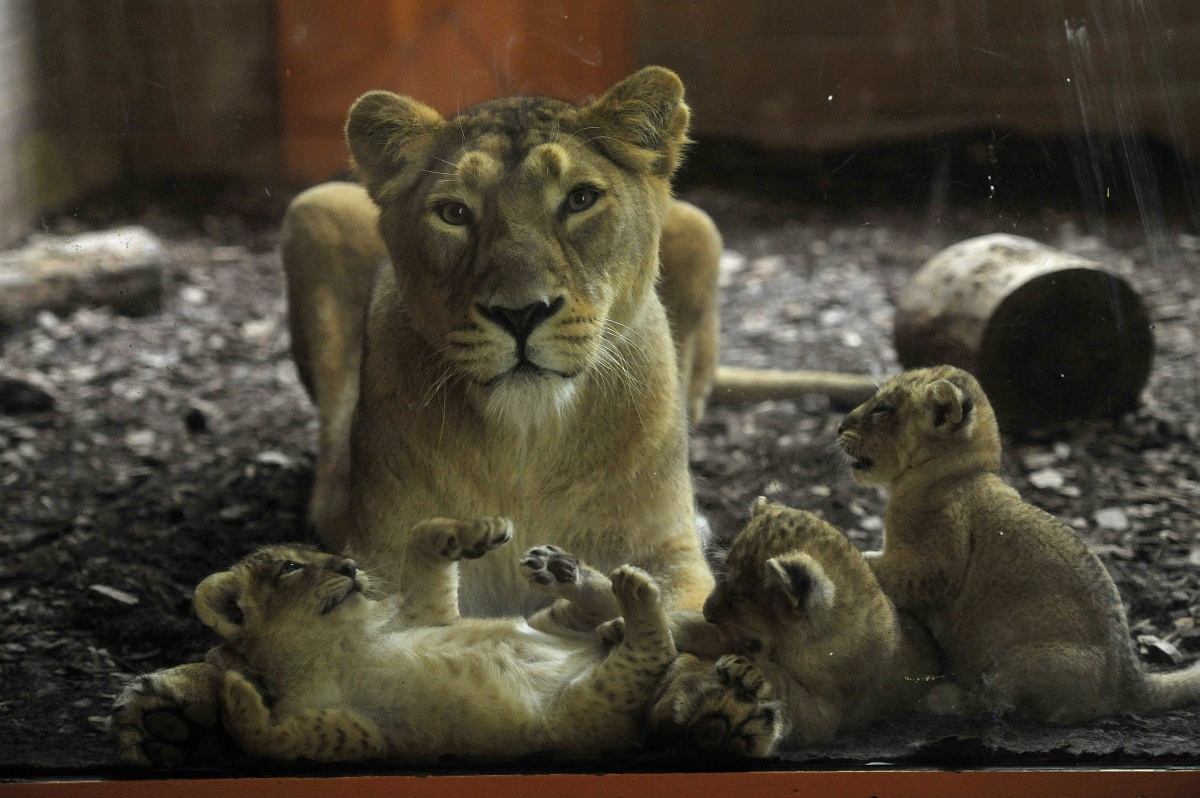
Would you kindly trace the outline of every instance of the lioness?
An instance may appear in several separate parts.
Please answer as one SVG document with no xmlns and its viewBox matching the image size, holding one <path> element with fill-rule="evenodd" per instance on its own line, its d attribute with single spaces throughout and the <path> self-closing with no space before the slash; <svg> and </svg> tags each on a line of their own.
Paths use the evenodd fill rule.
<svg viewBox="0 0 1200 798">
<path fill-rule="evenodd" d="M 348 144 L 376 214 L 354 187 L 325 186 L 296 199 L 284 222 L 283 253 L 297 365 L 317 404 L 322 425 L 313 516 L 327 545 L 356 557 L 402 591 L 419 565 L 407 557 L 411 532 L 424 518 L 511 517 L 520 548 L 548 539 L 608 570 L 629 562 L 651 573 L 670 608 L 699 609 L 713 584 L 695 529 L 687 453 L 685 412 L 667 313 L 655 290 L 662 228 L 671 212 L 670 181 L 686 141 L 688 113 L 679 79 L 668 70 L 647 66 L 584 107 L 533 96 L 490 101 L 447 120 L 414 99 L 372 91 L 353 104 L 346 127 Z M 191 733 L 182 721 L 211 722 L 222 660 L 215 650 L 211 661 L 141 678 L 118 698 L 112 726 L 129 761 L 174 760 Z M 465 615 L 528 614 L 546 598 L 526 588 L 515 560 L 496 556 L 467 564 L 461 601 Z"/>
<path fill-rule="evenodd" d="M 750 657 L 762 670 L 787 708 L 791 743 L 810 745 L 828 741 L 841 731 L 852 729 L 886 716 L 926 708 L 922 699 L 941 682 L 940 654 L 925 628 L 899 612 L 882 590 L 860 553 L 838 529 L 812 514 L 760 498 L 753 502 L 751 520 L 732 540 L 715 590 L 705 603 L 704 616 L 719 627 L 732 647 Z"/>
<path fill-rule="evenodd" d="M 1001 443 L 993 409 L 975 377 L 960 369 L 945 366 L 902 373 L 882 385 L 875 396 L 851 412 L 839 428 L 839 439 L 860 485 L 889 485 L 883 549 L 867 556 L 881 587 L 898 605 L 923 621 L 947 656 L 949 671 L 961 688 L 960 712 L 1016 712 L 1049 722 L 1068 724 L 1126 711 L 1155 712 L 1200 699 L 1200 664 L 1168 675 L 1143 673 L 1133 647 L 1120 595 L 1101 561 L 1067 525 L 1025 502 L 999 478 Z"/>
</svg>

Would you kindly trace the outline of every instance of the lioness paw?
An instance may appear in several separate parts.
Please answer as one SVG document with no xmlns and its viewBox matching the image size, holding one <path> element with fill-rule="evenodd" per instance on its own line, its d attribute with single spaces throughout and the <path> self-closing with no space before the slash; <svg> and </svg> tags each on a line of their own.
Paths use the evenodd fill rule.
<svg viewBox="0 0 1200 798">
<path fill-rule="evenodd" d="M 480 558 L 489 552 L 506 544 L 513 538 L 513 523 L 505 517 L 489 517 L 467 521 L 444 519 L 429 519 L 418 524 L 419 534 L 423 536 L 429 549 L 440 558 L 453 561 Z"/>
</svg>

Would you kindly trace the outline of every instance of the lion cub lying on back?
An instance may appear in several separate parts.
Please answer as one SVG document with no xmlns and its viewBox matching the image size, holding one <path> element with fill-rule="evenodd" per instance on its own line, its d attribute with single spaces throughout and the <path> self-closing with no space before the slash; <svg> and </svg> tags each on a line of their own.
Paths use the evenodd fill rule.
<svg viewBox="0 0 1200 798">
<path fill-rule="evenodd" d="M 925 622 L 948 657 L 950 673 L 963 689 L 961 710 L 971 712 L 1012 710 L 1056 724 L 1080 722 L 1119 712 L 1163 710 L 1200 699 L 1200 665 L 1172 674 L 1144 674 L 1133 649 L 1120 596 L 1103 564 L 1065 524 L 1025 502 L 999 478 L 1001 445 L 994 413 L 976 378 L 955 367 L 939 367 L 905 372 L 881 386 L 874 397 L 850 413 L 839 429 L 839 441 L 851 459 L 855 480 L 864 485 L 889 484 L 883 551 L 867 555 L 881 586 L 897 605 Z"/>
<path fill-rule="evenodd" d="M 719 626 L 729 643 L 752 656 L 786 704 L 793 742 L 810 745 L 830 740 L 835 734 L 889 715 L 917 709 L 926 693 L 937 684 L 940 671 L 939 654 L 924 628 L 900 614 L 880 588 L 862 556 L 839 530 L 816 516 L 759 498 L 753 505 L 751 522 L 735 537 L 726 556 L 724 573 L 703 608 L 706 619 Z"/>
<path fill-rule="evenodd" d="M 225 673 L 221 692 L 225 727 L 250 754 L 285 759 L 352 761 L 376 758 L 427 761 L 446 754 L 477 758 L 514 756 L 545 751 L 587 756 L 628 747 L 640 741 L 644 713 L 661 678 L 677 654 L 656 583 L 646 572 L 627 564 L 613 572 L 596 604 L 613 604 L 622 616 L 598 634 L 566 631 L 548 610 L 527 621 L 519 618 L 458 620 L 456 561 L 480 557 L 512 539 L 512 524 L 504 518 L 466 523 L 437 519 L 417 525 L 412 556 L 422 561 L 401 596 L 378 602 L 365 597 L 368 581 L 352 560 L 301 546 L 269 546 L 255 552 L 229 570 L 206 578 L 197 589 L 195 603 L 199 618 L 225 638 L 226 661 L 240 664 Z M 541 578 L 528 559 L 523 569 L 533 586 L 559 598 L 590 599 L 570 586 Z M 240 671 L 242 667 L 264 681 L 269 698 Z M 778 734 L 758 742 L 763 754 L 774 744 Z"/>
</svg>

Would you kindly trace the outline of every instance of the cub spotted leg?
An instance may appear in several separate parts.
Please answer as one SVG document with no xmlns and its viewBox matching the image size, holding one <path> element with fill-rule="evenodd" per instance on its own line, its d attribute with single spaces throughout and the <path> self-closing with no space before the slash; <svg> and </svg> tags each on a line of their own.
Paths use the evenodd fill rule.
<svg viewBox="0 0 1200 798">
<path fill-rule="evenodd" d="M 225 674 L 222 693 L 224 725 L 243 749 L 252 755 L 287 760 L 305 758 L 322 762 L 354 762 L 382 757 L 387 751 L 386 742 L 375 721 L 349 709 L 300 710 L 279 721 L 274 720 L 260 693 L 251 682 L 238 672 L 231 670 Z"/>
<path fill-rule="evenodd" d="M 509 542 L 513 534 L 512 522 L 505 518 L 490 517 L 467 521 L 438 518 L 421 521 L 411 531 L 412 548 L 402 573 L 400 615 L 405 625 L 412 626 L 445 625 L 459 620 L 457 562 L 462 559 L 476 559 Z"/>
<path fill-rule="evenodd" d="M 530 586 L 557 599 L 553 604 L 539 611 L 529 618 L 529 625 L 554 635 L 569 631 L 591 632 L 604 622 L 612 620 L 621 613 L 609 579 L 576 557 L 553 545 L 543 545 L 529 549 L 521 560 L 520 567 Z"/>
<path fill-rule="evenodd" d="M 175 767 L 190 761 L 202 761 L 220 756 L 233 748 L 222 734 L 219 724 L 220 711 L 218 701 L 221 672 L 210 653 L 209 662 L 189 664 L 138 676 L 125 686 L 116 699 L 108 724 L 109 733 L 116 739 L 120 760 L 131 764 Z"/>
<path fill-rule="evenodd" d="M 637 720 L 661 677 L 677 654 L 670 633 L 668 620 L 662 606 L 660 589 L 648 573 L 626 564 L 614 571 L 610 578 L 612 590 L 624 621 L 624 637 L 587 677 L 573 682 L 559 696 L 551 709 L 553 720 L 547 725 L 565 730 L 559 741 L 565 750 L 594 755 L 597 749 L 621 747 L 629 744 L 638 727 Z"/>
<path fill-rule="evenodd" d="M 741 756 L 762 757 L 769 755 L 787 730 L 782 704 L 771 699 L 771 686 L 757 666 L 745 657 L 725 654 L 714 663 L 683 653 L 678 657 L 660 683 L 649 712 L 651 730 L 668 738 L 681 738 L 698 747 L 710 749 L 722 749 Z"/>
</svg>

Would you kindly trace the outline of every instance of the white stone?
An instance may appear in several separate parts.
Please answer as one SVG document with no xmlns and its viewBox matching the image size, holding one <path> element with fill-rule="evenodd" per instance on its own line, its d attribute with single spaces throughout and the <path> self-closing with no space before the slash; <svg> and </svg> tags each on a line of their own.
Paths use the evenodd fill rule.
<svg viewBox="0 0 1200 798">
<path fill-rule="evenodd" d="M 1121 508 L 1107 508 L 1097 511 L 1093 516 L 1095 521 L 1100 528 L 1115 531 L 1123 531 L 1128 529 L 1130 525 L 1127 515 Z"/>
<path fill-rule="evenodd" d="M 1028 479 L 1033 486 L 1040 489 L 1057 489 L 1062 487 L 1065 483 L 1065 479 L 1061 472 L 1052 468 L 1043 468 L 1028 475 Z"/>
</svg>

